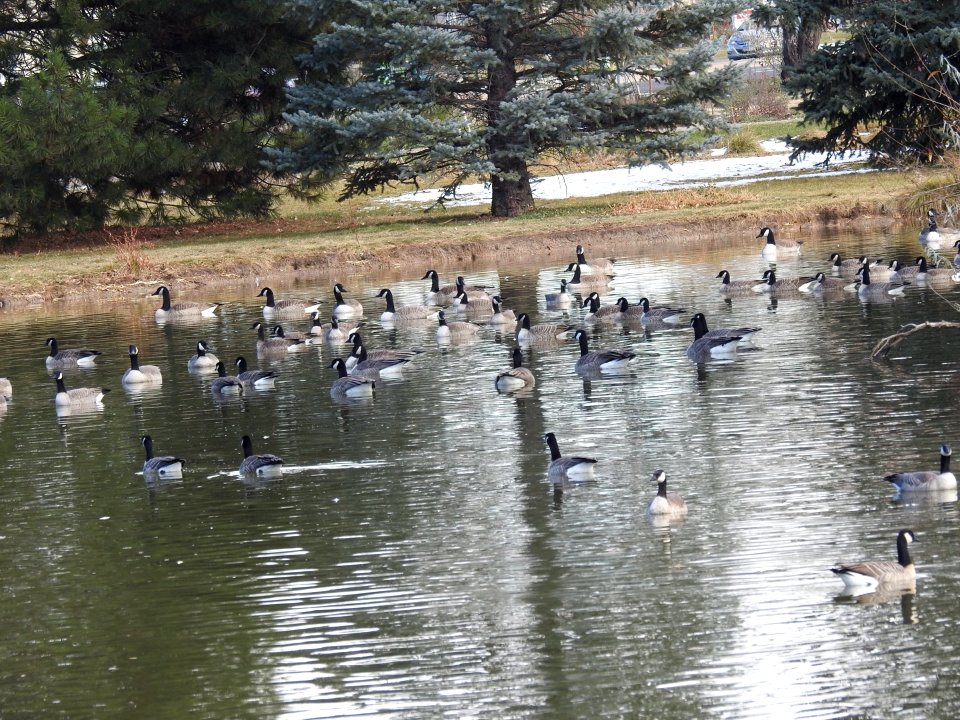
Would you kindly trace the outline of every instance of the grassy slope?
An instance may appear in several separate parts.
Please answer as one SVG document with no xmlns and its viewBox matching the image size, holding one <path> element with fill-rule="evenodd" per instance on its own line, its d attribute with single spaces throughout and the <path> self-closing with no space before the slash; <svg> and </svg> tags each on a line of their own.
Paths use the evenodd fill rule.
<svg viewBox="0 0 960 720">
<path fill-rule="evenodd" d="M 699 243 L 714 234 L 728 242 L 753 242 L 751 231 L 767 223 L 782 230 L 796 224 L 827 223 L 846 218 L 895 220 L 901 199 L 916 183 L 900 173 L 871 173 L 831 177 L 762 182 L 739 187 L 681 190 L 540 202 L 532 214 L 509 220 L 493 220 L 480 208 L 431 211 L 392 208 L 366 200 L 337 204 L 329 201 L 313 206 L 289 203 L 274 222 L 213 225 L 68 238 L 60 242 L 65 249 L 51 248 L 50 238 L 19 243 L 0 255 L 4 299 L 60 297 L 106 291 L 120 295 L 143 294 L 145 285 L 185 282 L 203 284 L 292 272 L 305 276 L 413 265 L 456 263 L 493 258 L 509 250 L 547 258 L 556 250 L 566 258 L 571 242 L 588 242 L 592 252 L 614 252 L 640 242 L 682 242 L 695 235 Z"/>
</svg>

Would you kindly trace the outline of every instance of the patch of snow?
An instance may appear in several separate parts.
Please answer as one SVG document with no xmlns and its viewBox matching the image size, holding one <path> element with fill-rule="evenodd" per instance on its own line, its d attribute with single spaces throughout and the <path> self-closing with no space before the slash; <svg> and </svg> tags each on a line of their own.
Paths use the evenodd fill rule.
<svg viewBox="0 0 960 720">
<path fill-rule="evenodd" d="M 533 191 L 535 199 L 564 199 L 572 197 L 593 197 L 617 193 L 715 186 L 741 185 L 764 180 L 780 180 L 800 175 L 820 177 L 868 171 L 860 164 L 865 156 L 855 155 L 831 160 L 829 169 L 823 166 L 826 154 L 809 154 L 791 163 L 787 145 L 781 140 L 765 140 L 760 144 L 770 154 L 753 157 L 715 157 L 675 163 L 669 166 L 653 165 L 576 173 L 534 179 Z M 491 190 L 489 184 L 461 185 L 455 197 L 444 201 L 445 206 L 453 207 L 490 204 Z M 383 199 L 383 202 L 398 204 L 424 204 L 437 202 L 440 190 L 424 190 Z"/>
</svg>

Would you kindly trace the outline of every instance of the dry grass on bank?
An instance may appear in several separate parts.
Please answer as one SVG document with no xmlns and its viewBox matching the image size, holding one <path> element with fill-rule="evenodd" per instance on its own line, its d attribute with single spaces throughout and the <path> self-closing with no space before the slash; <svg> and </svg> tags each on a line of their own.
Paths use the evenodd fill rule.
<svg viewBox="0 0 960 720">
<path fill-rule="evenodd" d="M 639 242 L 687 242 L 717 236 L 717 242 L 751 242 L 758 226 L 792 227 L 829 224 L 846 219 L 896 221 L 903 200 L 930 175 L 907 176 L 903 173 L 869 173 L 760 182 L 738 187 L 712 187 L 540 202 L 534 212 L 509 220 L 492 219 L 485 208 L 420 209 L 389 206 L 366 198 L 339 205 L 328 201 L 314 206 L 287 202 L 276 219 L 260 222 L 226 222 L 174 228 L 146 228 L 31 239 L 6 247 L 0 257 L 4 299 L 71 296 L 105 291 L 120 296 L 141 292 L 149 284 L 208 284 L 296 272 L 302 278 L 346 270 L 358 272 L 429 262 L 439 267 L 496 259 L 508 250 L 547 257 L 576 241 L 589 243 L 594 253 L 616 252 Z"/>
</svg>

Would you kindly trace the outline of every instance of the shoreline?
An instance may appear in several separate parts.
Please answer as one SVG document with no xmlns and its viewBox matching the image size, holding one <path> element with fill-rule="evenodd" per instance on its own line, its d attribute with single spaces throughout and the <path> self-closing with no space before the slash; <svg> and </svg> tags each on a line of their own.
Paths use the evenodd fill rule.
<svg viewBox="0 0 960 720">
<path fill-rule="evenodd" d="M 617 219 L 599 216 L 573 219 L 548 231 L 524 232 L 523 223 L 486 221 L 500 232 L 473 239 L 465 230 L 452 238 L 448 232 L 426 232 L 414 239 L 399 233 L 393 241 L 366 244 L 356 236 L 349 243 L 321 231 L 299 239 L 286 250 L 283 221 L 244 224 L 245 231 L 262 230 L 257 239 L 230 239 L 230 223 L 191 229 L 150 228 L 152 238 L 129 247 L 107 242 L 90 242 L 86 248 L 0 254 L 0 268 L 8 279 L 0 297 L 4 309 L 27 307 L 41 308 L 48 303 L 90 299 L 117 301 L 143 297 L 160 285 L 168 285 L 175 297 L 195 289 L 259 283 L 284 286 L 295 276 L 296 282 L 377 274 L 422 272 L 426 265 L 440 270 L 497 264 L 506 257 L 511 264 L 570 259 L 573 244 L 587 245 L 589 255 L 632 254 L 642 245 L 681 246 L 694 242 L 710 248 L 754 245 L 758 228 L 769 224 L 780 237 L 798 238 L 843 223 L 854 229 L 896 226 L 902 219 L 882 205 L 872 208 L 848 204 L 841 198 L 837 205 L 770 213 L 765 210 L 740 212 L 730 219 L 728 206 L 719 206 L 685 219 L 686 212 L 671 213 L 673 221 L 662 223 L 663 213 L 645 213 Z M 49 261 L 63 254 L 61 268 L 52 270 L 40 287 L 19 287 L 9 267 L 11 258 L 45 257 Z M 117 265 L 125 252 L 132 267 L 77 274 L 73 256 Z M 161 256 L 164 250 L 191 250 L 186 261 L 152 260 L 153 255 Z M 259 262 L 254 251 L 268 243 L 281 244 L 272 255 Z M 234 242 L 251 244 L 247 252 L 225 253 L 221 245 Z"/>
</svg>

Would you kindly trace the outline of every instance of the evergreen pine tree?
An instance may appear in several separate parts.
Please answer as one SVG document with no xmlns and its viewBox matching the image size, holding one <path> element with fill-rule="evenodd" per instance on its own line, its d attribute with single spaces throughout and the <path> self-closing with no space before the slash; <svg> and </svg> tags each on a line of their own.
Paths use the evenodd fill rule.
<svg viewBox="0 0 960 720">
<path fill-rule="evenodd" d="M 946 150 L 960 145 L 960 3 L 944 3 L 937 0 L 884 0 L 853 5 L 847 12 L 852 34 L 848 40 L 820 48 L 791 78 L 786 88 L 800 96 L 805 122 L 823 124 L 827 129 L 825 137 L 793 140 L 796 155 L 809 151 L 837 154 L 865 150 L 875 160 L 907 159 L 931 162 L 941 158 Z"/>
<path fill-rule="evenodd" d="M 13 231 L 97 227 L 112 219 L 162 221 L 179 217 L 262 216 L 268 212 L 275 195 L 276 177 L 264 167 L 262 150 L 282 131 L 286 84 L 296 75 L 295 55 L 306 50 L 312 29 L 284 0 L 78 0 L 69 4 L 0 0 L 0 128 L 5 142 L 0 144 L 0 219 Z"/>
<path fill-rule="evenodd" d="M 686 3 L 535 0 L 487 0 L 469 3 L 447 0 L 301 0 L 302 6 L 329 23 L 303 61 L 307 80 L 290 90 L 289 122 L 300 132 L 297 141 L 271 154 L 278 171 L 301 173 L 305 189 L 346 177 L 343 199 L 398 183 L 416 184 L 424 178 L 443 178 L 443 198 L 450 198 L 467 178 L 485 178 L 492 186 L 492 215 L 512 217 L 533 207 L 532 168 L 544 159 L 572 149 L 608 149 L 626 152 L 634 163 L 665 162 L 689 149 L 689 135 L 698 128 L 716 125 L 708 107 L 726 96 L 733 71 L 706 72 L 714 50 L 706 41 L 712 23 L 726 18 L 733 6 L 716 0 Z"/>
</svg>

